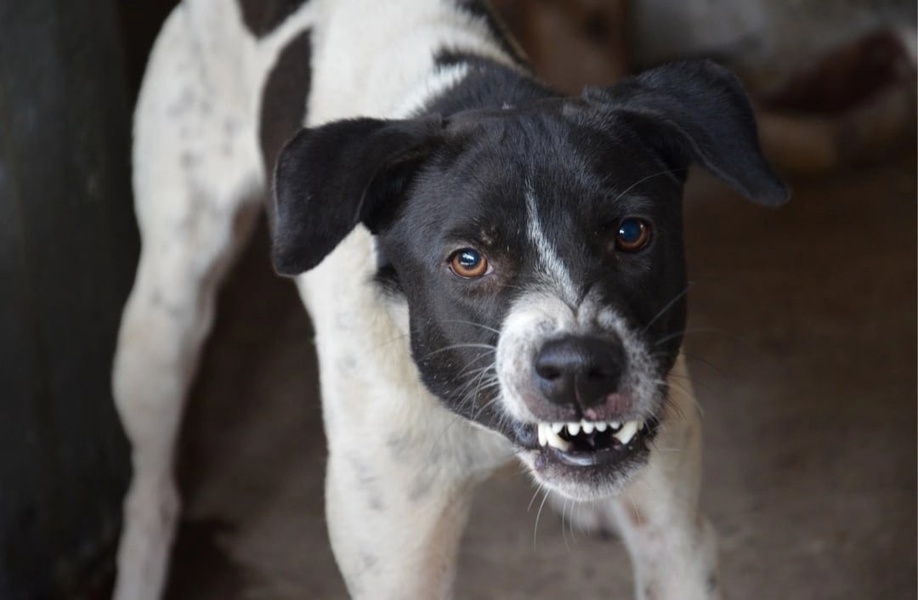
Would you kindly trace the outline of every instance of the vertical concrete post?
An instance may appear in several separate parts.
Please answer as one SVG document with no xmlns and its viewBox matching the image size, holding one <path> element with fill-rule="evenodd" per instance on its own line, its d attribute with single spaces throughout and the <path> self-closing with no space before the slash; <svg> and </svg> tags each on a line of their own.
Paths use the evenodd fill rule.
<svg viewBox="0 0 918 600">
<path fill-rule="evenodd" d="M 110 368 L 117 326 L 137 261 L 138 241 L 132 214 L 129 180 L 129 110 L 114 3 L 107 0 L 0 0 L 0 599 L 13 600 L 56 597 L 92 569 L 116 534 L 121 498 L 129 475 L 128 450 L 113 408 L 110 389 Z"/>
</svg>

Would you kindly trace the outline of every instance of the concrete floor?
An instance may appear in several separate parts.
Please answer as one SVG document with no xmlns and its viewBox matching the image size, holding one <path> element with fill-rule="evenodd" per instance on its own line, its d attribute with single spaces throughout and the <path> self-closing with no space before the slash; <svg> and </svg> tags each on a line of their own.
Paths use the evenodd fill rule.
<svg viewBox="0 0 918 600">
<path fill-rule="evenodd" d="M 687 348 L 705 414 L 706 454 L 703 506 L 720 534 L 722 577 L 732 599 L 885 600 L 916 597 L 916 162 L 914 154 L 888 164 L 819 181 L 796 182 L 793 203 L 777 211 L 754 207 L 705 177 L 695 177 L 687 201 L 687 242 L 692 280 L 691 317 Z M 290 286 L 269 273 L 263 232 L 230 278 L 200 378 L 188 410 L 180 471 L 186 498 L 186 519 L 179 535 L 169 593 L 170 599 L 338 599 L 346 597 L 327 545 L 322 506 L 324 447 L 308 323 Z M 462 550 L 457 597 L 467 599 L 579 598 L 631 599 L 629 562 L 620 543 L 572 534 L 554 513 L 542 515 L 534 545 L 536 509 L 526 510 L 534 491 L 518 468 L 502 471 L 481 489 Z"/>
</svg>

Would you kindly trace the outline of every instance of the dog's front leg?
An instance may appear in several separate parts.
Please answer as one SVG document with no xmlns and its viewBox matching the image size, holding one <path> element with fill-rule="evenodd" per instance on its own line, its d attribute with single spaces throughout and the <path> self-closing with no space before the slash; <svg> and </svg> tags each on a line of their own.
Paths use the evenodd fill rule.
<svg viewBox="0 0 918 600">
<path fill-rule="evenodd" d="M 701 422 L 681 357 L 670 379 L 670 402 L 665 412 L 663 429 L 654 443 L 653 457 L 646 470 L 611 506 L 618 527 L 632 557 L 635 573 L 636 597 L 640 600 L 721 600 L 717 566 L 716 537 L 712 527 L 698 510 L 701 462 Z"/>
<path fill-rule="evenodd" d="M 458 547 L 466 520 L 471 496 L 475 485 L 511 454 L 501 438 L 468 425 L 438 406 L 429 406 L 432 400 L 423 393 L 424 398 L 362 398 L 377 408 L 362 416 L 338 414 L 326 394 L 326 430 L 330 446 L 326 486 L 326 510 L 332 549 L 351 596 L 356 599 L 391 600 L 437 600 L 451 597 Z M 408 411 L 398 407 L 414 403 Z"/>
<path fill-rule="evenodd" d="M 619 529 L 632 557 L 635 574 L 636 597 L 640 600 L 721 600 L 717 568 L 716 536 L 711 526 L 697 508 L 697 469 L 689 463 L 694 459 L 688 456 L 683 456 L 669 464 L 655 465 L 614 504 L 613 511 Z"/>
<path fill-rule="evenodd" d="M 429 481 L 422 481 L 408 471 L 421 466 L 413 461 L 399 467 L 389 464 L 381 468 L 368 460 L 368 456 L 337 456 L 333 453 L 329 462 L 326 488 L 327 514 L 332 547 L 351 596 L 356 599 L 441 599 L 451 597 L 457 549 L 466 520 L 473 483 L 439 472 Z"/>
<path fill-rule="evenodd" d="M 586 531 L 605 532 L 615 529 L 619 531 L 631 555 L 635 574 L 636 599 L 641 600 L 721 600 L 717 569 L 716 538 L 712 528 L 698 510 L 698 498 L 700 489 L 701 427 L 691 388 L 681 357 L 671 375 L 670 398 L 662 420 L 662 430 L 653 443 L 653 452 L 650 463 L 621 494 L 613 498 L 580 504 L 570 515 L 575 524 Z M 566 501 L 560 498 L 552 498 L 553 505 L 565 507 Z"/>
</svg>

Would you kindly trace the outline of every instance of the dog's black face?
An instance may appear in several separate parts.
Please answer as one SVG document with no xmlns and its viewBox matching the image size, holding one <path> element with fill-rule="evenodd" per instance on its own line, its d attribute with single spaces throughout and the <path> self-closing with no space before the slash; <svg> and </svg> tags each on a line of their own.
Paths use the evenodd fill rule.
<svg viewBox="0 0 918 600">
<path fill-rule="evenodd" d="M 665 378 L 676 357 L 684 328 L 686 279 L 681 234 L 681 173 L 641 145 L 636 131 L 625 121 L 605 132 L 578 113 L 590 108 L 552 101 L 532 109 L 465 114 L 445 127 L 445 141 L 427 160 L 377 239 L 387 262 L 379 276 L 387 286 L 408 300 L 413 354 L 425 384 L 454 411 L 505 434 L 519 446 L 538 452 L 536 468 L 568 471 L 593 485 L 596 473 L 611 474 L 643 458 L 646 451 L 640 437 L 650 437 L 665 394 Z M 584 422 L 576 436 L 569 427 L 551 432 L 548 426 Z M 622 428 L 628 422 L 639 424 L 632 439 Z"/>
<path fill-rule="evenodd" d="M 454 412 L 509 437 L 541 482 L 572 497 L 585 498 L 610 492 L 645 461 L 667 397 L 667 375 L 677 357 L 685 322 L 686 277 L 682 241 L 681 191 L 688 162 L 694 159 L 756 200 L 775 203 L 787 195 L 760 155 L 747 102 L 731 76 L 707 63 L 632 81 L 616 89 L 590 92 L 581 99 L 546 99 L 524 107 L 495 111 L 468 111 L 448 117 L 392 122 L 369 120 L 347 121 L 302 133 L 286 147 L 278 168 L 275 260 L 280 272 L 298 273 L 318 263 L 360 220 L 376 234 L 381 259 L 377 280 L 395 304 L 407 304 L 413 356 L 424 384 Z M 690 95 L 714 77 L 711 94 L 728 94 L 710 114 L 665 87 Z"/>
</svg>

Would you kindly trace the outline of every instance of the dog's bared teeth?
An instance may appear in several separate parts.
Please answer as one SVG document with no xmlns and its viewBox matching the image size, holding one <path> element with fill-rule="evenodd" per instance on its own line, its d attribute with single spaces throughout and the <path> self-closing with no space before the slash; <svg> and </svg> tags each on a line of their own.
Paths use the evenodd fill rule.
<svg viewBox="0 0 918 600">
<path fill-rule="evenodd" d="M 621 428 L 621 423 L 617 421 L 612 421 L 608 422 L 609 427 L 613 430 L 617 430 Z"/>
<path fill-rule="evenodd" d="M 607 429 L 608 425 L 606 422 L 596 422 L 594 425 L 597 432 L 603 432 Z"/>
<path fill-rule="evenodd" d="M 544 447 L 547 443 L 547 439 L 546 430 L 550 430 L 550 425 L 543 423 L 539 423 L 537 427 L 539 445 Z"/>
<path fill-rule="evenodd" d="M 554 424 L 540 424 L 539 425 L 540 432 L 544 432 L 545 440 L 546 444 L 565 452 L 569 450 L 571 444 L 559 436 L 560 428 L 556 432 Z"/>
<path fill-rule="evenodd" d="M 590 434 L 593 432 L 595 425 L 593 422 L 587 421 L 581 421 L 581 427 L 585 435 L 586 434 Z"/>
<path fill-rule="evenodd" d="M 568 431 L 571 436 L 575 436 L 579 434 L 580 430 L 580 424 L 571 422 L 566 425 Z"/>
<path fill-rule="evenodd" d="M 638 431 L 640 430 L 644 423 L 637 421 L 630 421 L 623 424 L 620 430 L 613 434 L 615 438 L 619 440 L 623 445 L 627 445 Z"/>
<path fill-rule="evenodd" d="M 559 434 L 564 427 L 565 427 L 565 423 L 555 423 L 551 424 L 551 429 L 555 434 Z"/>
</svg>

